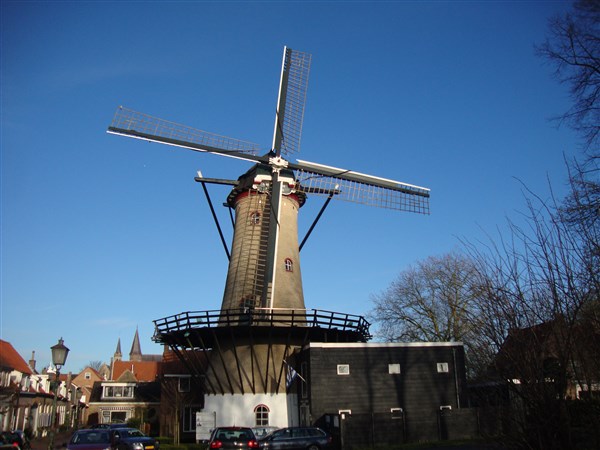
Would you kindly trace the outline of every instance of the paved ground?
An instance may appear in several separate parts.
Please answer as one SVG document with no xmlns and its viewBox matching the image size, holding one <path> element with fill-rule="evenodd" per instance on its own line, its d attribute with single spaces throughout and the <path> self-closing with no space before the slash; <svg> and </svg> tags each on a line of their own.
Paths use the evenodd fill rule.
<svg viewBox="0 0 600 450">
<path fill-rule="evenodd" d="M 47 435 L 46 437 L 36 438 L 31 440 L 31 450 L 48 450 L 49 441 L 49 437 Z M 54 440 L 54 448 L 57 450 L 63 449 L 63 444 L 66 444 L 70 438 L 72 433 L 68 432 L 66 433 L 56 433 Z"/>
<path fill-rule="evenodd" d="M 444 445 L 437 444 L 430 447 L 418 446 L 418 450 L 426 450 L 430 449 L 439 450 L 503 450 L 506 448 L 495 444 L 470 444 Z M 68 432 L 66 433 L 58 433 L 54 439 L 54 450 L 65 450 L 64 444 L 68 442 L 73 432 Z M 49 437 L 47 437 L 32 439 L 31 444 L 31 450 L 48 450 L 49 441 Z"/>
</svg>

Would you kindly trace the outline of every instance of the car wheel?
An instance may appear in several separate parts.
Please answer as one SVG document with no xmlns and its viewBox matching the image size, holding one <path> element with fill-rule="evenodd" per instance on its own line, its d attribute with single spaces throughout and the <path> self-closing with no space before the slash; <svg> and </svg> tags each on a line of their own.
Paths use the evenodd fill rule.
<svg viewBox="0 0 600 450">
<path fill-rule="evenodd" d="M 319 450 L 319 447 L 316 445 L 313 444 L 311 445 L 306 449 L 309 450 Z"/>
</svg>

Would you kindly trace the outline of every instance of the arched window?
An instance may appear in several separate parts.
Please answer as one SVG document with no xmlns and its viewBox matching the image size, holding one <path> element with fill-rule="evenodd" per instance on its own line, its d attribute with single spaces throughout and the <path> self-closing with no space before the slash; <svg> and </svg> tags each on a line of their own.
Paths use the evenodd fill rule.
<svg viewBox="0 0 600 450">
<path fill-rule="evenodd" d="M 285 270 L 288 272 L 293 272 L 293 262 L 290 258 L 286 258 L 285 261 Z"/>
<path fill-rule="evenodd" d="M 255 425 L 258 426 L 268 426 L 269 424 L 269 412 L 270 412 L 269 408 L 265 405 L 261 404 L 261 405 L 256 406 L 254 410 L 255 416 Z"/>
<path fill-rule="evenodd" d="M 250 224 L 255 225 L 259 224 L 260 222 L 260 216 L 261 218 L 260 212 L 256 211 L 252 211 L 254 212 L 250 213 Z"/>
</svg>

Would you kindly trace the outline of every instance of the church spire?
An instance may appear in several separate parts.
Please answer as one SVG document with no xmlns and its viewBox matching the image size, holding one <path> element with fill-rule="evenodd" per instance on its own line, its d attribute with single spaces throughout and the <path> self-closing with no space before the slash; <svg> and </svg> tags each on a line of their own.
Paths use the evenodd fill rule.
<svg viewBox="0 0 600 450">
<path fill-rule="evenodd" d="M 113 358 L 114 361 L 119 361 L 122 359 L 121 344 L 120 339 L 119 337 L 117 345 Z"/>
<path fill-rule="evenodd" d="M 136 331 L 134 337 L 134 338 L 129 356 L 129 360 L 132 361 L 142 361 L 142 355 L 140 343 L 139 338 L 138 330 L 136 327 Z"/>
</svg>

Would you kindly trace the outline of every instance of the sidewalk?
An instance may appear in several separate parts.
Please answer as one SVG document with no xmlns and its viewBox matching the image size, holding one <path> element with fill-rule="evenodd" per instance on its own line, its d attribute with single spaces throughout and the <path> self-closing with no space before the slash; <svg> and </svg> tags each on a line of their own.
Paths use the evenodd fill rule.
<svg viewBox="0 0 600 450">
<path fill-rule="evenodd" d="M 44 437 L 40 437 L 31 439 L 31 450 L 48 450 L 49 440 L 49 436 L 47 435 Z M 72 434 L 71 430 L 70 432 L 57 433 L 54 438 L 54 449 L 59 450 L 63 448 L 63 444 L 67 444 Z"/>
</svg>

